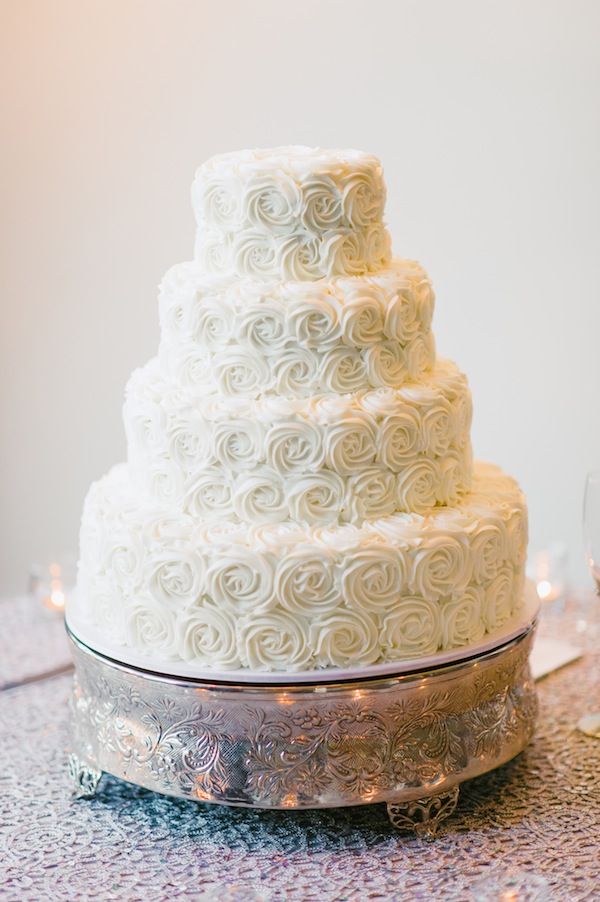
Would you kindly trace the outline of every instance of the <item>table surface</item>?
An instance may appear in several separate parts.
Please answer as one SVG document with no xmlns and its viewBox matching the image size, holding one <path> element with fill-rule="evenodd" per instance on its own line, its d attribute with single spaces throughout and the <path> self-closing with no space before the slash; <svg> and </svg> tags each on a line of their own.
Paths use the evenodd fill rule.
<svg viewBox="0 0 600 902">
<path fill-rule="evenodd" d="M 467 900 L 501 898 L 491 887 L 508 877 L 526 888 L 510 899 L 593 900 L 600 899 L 600 742 L 574 730 L 577 719 L 600 704 L 600 602 L 590 594 L 574 596 L 565 605 L 555 604 L 544 609 L 539 634 L 568 639 L 584 648 L 584 658 L 539 681 L 540 715 L 535 739 L 525 753 L 506 766 L 462 786 L 458 809 L 433 843 L 397 833 L 389 823 L 384 806 L 298 812 L 244 810 L 170 799 L 105 776 L 98 796 L 90 801 L 72 801 L 66 767 L 68 748 L 67 700 L 70 688 L 69 653 L 60 622 L 50 620 L 25 598 L 0 604 L 0 900 L 14 900 L 120 900 L 286 900 Z"/>
</svg>

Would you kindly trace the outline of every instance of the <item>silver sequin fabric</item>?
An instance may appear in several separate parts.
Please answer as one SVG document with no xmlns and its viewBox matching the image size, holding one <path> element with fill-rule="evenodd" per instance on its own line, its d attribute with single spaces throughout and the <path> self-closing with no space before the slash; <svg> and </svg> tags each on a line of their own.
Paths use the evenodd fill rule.
<svg viewBox="0 0 600 902">
<path fill-rule="evenodd" d="M 0 600 L 0 691 L 37 679 L 44 674 L 52 674 L 67 669 L 72 663 L 63 618 L 46 610 L 34 596 L 24 596 L 13 599 Z"/>
</svg>

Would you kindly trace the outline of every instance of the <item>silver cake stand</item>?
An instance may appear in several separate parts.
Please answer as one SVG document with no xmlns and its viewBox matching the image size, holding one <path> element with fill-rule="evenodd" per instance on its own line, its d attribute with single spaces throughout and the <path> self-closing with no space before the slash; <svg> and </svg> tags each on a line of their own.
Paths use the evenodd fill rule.
<svg viewBox="0 0 600 902">
<path fill-rule="evenodd" d="M 430 838 L 457 806 L 460 783 L 500 766 L 522 751 L 532 736 L 537 709 L 535 689 L 528 663 L 536 622 L 534 617 L 519 635 L 485 653 L 437 667 L 381 677 L 287 685 L 209 681 L 158 674 L 115 661 L 85 645 L 69 630 L 75 666 L 72 702 L 73 744 L 69 764 L 77 798 L 94 796 L 104 772 L 158 792 L 203 802 L 274 809 L 320 808 L 385 802 L 392 825 Z"/>
</svg>

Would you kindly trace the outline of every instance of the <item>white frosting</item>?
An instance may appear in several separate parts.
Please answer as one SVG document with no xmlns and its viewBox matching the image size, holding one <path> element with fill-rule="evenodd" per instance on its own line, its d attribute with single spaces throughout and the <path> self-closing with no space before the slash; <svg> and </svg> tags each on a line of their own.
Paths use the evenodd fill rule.
<svg viewBox="0 0 600 902">
<path fill-rule="evenodd" d="M 430 328 L 435 298 L 426 272 L 416 262 L 395 260 L 391 267 L 375 275 L 325 279 L 312 283 L 276 281 L 261 283 L 249 279 L 230 282 L 208 278 L 195 264 L 181 264 L 170 271 L 162 283 L 159 302 L 162 337 L 160 355 L 166 373 L 175 383 L 184 384 L 197 395 L 217 394 L 256 398 L 272 394 L 288 397 L 304 397 L 321 392 L 343 393 L 374 387 L 396 387 L 404 381 L 418 380 L 433 368 L 435 360 L 435 345 Z"/>
<path fill-rule="evenodd" d="M 515 482 L 490 464 L 471 465 L 471 399 L 466 380 L 453 363 L 436 360 L 431 324 L 435 300 L 427 274 L 415 261 L 391 260 L 383 217 L 385 189 L 378 159 L 358 152 L 283 148 L 216 156 L 197 171 L 192 200 L 198 224 L 195 262 L 172 267 L 160 288 L 161 343 L 158 357 L 132 374 L 123 406 L 129 459 L 91 487 L 85 503 L 81 529 L 76 618 L 95 627 L 111 646 L 220 671 L 240 668 L 281 672 L 316 668 L 349 667 L 401 660 L 474 643 L 506 622 L 522 602 L 527 528 L 526 504 Z"/>
<path fill-rule="evenodd" d="M 358 527 L 309 528 L 287 521 L 268 527 L 245 525 L 212 528 L 155 503 L 140 504 L 127 467 L 122 464 L 93 486 L 86 501 L 82 526 L 79 588 L 88 618 L 101 629 L 109 622 L 111 639 L 131 648 L 167 655 L 213 669 L 243 666 L 258 670 L 280 670 L 365 664 L 401 659 L 470 644 L 503 624 L 521 604 L 527 529 L 525 501 L 515 482 L 492 465 L 476 465 L 473 492 L 455 507 L 434 509 L 425 514 L 392 514 Z"/>
<path fill-rule="evenodd" d="M 135 462 L 135 481 L 146 493 L 178 505 L 192 516 L 207 519 L 235 518 L 247 522 L 277 522 L 288 517 L 308 526 L 348 521 L 357 523 L 395 511 L 422 512 L 438 504 L 451 504 L 470 487 L 470 395 L 465 378 L 450 362 L 440 362 L 424 382 L 339 396 L 317 395 L 305 399 L 269 398 L 255 401 L 242 398 L 201 398 L 163 379 L 160 363 L 154 360 L 142 373 L 136 372 L 129 386 L 124 414 L 131 462 Z"/>
<path fill-rule="evenodd" d="M 302 281 L 335 275 L 356 275 L 381 269 L 390 258 L 389 236 L 382 222 L 385 200 L 385 186 L 380 162 L 373 156 L 356 151 L 334 151 L 303 147 L 283 147 L 267 150 L 244 151 L 215 156 L 202 165 L 197 172 L 192 191 L 192 202 L 198 226 L 195 257 L 206 272 L 258 280 L 278 277 Z"/>
</svg>

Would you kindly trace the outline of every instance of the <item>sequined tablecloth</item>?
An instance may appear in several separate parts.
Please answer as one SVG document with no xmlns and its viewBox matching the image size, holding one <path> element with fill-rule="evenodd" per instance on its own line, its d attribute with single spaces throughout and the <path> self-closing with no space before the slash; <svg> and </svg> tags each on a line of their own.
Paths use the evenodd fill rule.
<svg viewBox="0 0 600 902">
<path fill-rule="evenodd" d="M 45 609 L 39 600 L 32 596 L 23 596 L 19 598 L 0 600 L 0 691 L 38 679 L 44 675 L 50 676 L 68 670 L 71 665 L 71 658 L 62 617 Z"/>
<path fill-rule="evenodd" d="M 588 597 L 571 600 L 565 609 L 544 612 L 541 634 L 560 636 L 586 647 L 583 659 L 547 677 L 538 684 L 541 708 L 537 737 L 527 751 L 511 764 L 463 786 L 458 809 L 433 843 L 395 833 L 382 806 L 307 812 L 272 812 L 214 807 L 167 798 L 105 776 L 99 795 L 93 801 L 71 801 L 66 766 L 68 743 L 66 704 L 71 676 L 55 676 L 0 692 L 0 900 L 99 900 L 244 900 L 448 900 L 454 902 L 494 898 L 569 900 L 600 900 L 600 743 L 574 730 L 578 717 L 600 704 L 600 604 Z M 492 888 L 508 876 L 526 888 L 515 895 L 499 897 Z M 26 634 L 13 639 L 26 656 L 31 637 Z"/>
</svg>

